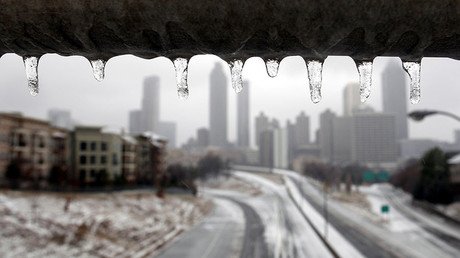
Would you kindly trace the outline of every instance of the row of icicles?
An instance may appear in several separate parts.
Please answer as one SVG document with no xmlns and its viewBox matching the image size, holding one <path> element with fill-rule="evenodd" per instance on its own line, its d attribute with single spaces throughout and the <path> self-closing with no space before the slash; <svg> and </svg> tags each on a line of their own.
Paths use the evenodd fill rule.
<svg viewBox="0 0 460 258">
<path fill-rule="evenodd" d="M 318 103 L 321 99 L 322 71 L 323 61 L 315 60 L 306 60 L 311 98 L 314 103 Z M 410 62 L 402 61 L 403 68 L 408 74 L 410 78 L 410 101 L 414 104 L 420 102 L 420 75 L 421 67 L 420 62 Z M 373 65 L 372 61 L 362 61 L 356 63 L 359 75 L 360 87 L 360 96 L 361 102 L 365 102 L 369 97 L 371 92 L 372 78 L 372 69 Z M 188 98 L 189 93 L 187 79 L 188 75 L 188 59 L 184 58 L 176 58 L 173 62 L 175 68 L 178 96 L 182 99 Z M 29 90 L 32 96 L 37 95 L 39 91 L 38 80 L 38 66 L 39 58 L 33 56 L 29 57 L 24 57 L 24 61 Z M 243 88 L 242 73 L 244 64 L 242 60 L 234 60 L 227 63 L 230 68 L 232 86 L 236 93 L 240 93 Z M 106 61 L 99 59 L 90 61 L 95 79 L 98 81 L 103 81 Z M 268 75 L 273 78 L 278 75 L 279 64 L 279 60 L 275 59 L 269 59 L 265 62 Z"/>
</svg>

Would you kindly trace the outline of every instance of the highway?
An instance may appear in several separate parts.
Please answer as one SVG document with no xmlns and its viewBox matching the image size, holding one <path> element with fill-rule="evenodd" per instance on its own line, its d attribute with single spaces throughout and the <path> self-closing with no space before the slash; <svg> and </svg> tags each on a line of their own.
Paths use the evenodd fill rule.
<svg viewBox="0 0 460 258">
<path fill-rule="evenodd" d="M 256 195 L 250 195 L 238 190 L 209 188 L 202 189 L 203 196 L 214 201 L 214 209 L 202 222 L 180 236 L 166 247 L 158 257 L 205 257 L 216 257 L 220 258 L 235 257 L 249 258 L 282 257 L 354 257 L 388 258 L 399 257 L 460 257 L 460 231 L 458 227 L 412 208 L 408 202 L 385 187 L 381 188 L 377 185 L 363 189 L 363 195 L 367 196 L 372 206 L 380 207 L 381 203 L 391 203 L 392 217 L 386 222 L 378 221 L 379 214 L 356 209 L 337 200 L 329 199 L 328 204 L 328 233 L 325 233 L 325 219 L 323 205 L 323 195 L 314 182 L 294 172 L 274 169 L 272 175 L 278 175 L 281 180 L 270 180 L 265 171 L 256 173 L 238 170 L 232 172 L 232 178 L 247 182 L 253 187 L 260 189 L 261 193 Z"/>
</svg>

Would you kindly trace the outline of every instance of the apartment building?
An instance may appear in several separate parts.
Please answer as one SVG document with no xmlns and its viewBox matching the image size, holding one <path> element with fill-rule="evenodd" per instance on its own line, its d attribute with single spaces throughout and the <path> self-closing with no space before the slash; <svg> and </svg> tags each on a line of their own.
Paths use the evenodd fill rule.
<svg viewBox="0 0 460 258">
<path fill-rule="evenodd" d="M 13 162 L 17 165 L 17 171 L 13 171 L 27 181 L 42 182 L 47 179 L 50 169 L 55 165 L 66 163 L 69 157 L 69 147 L 67 139 L 67 130 L 53 127 L 46 121 L 23 116 L 19 113 L 0 113 L 0 181 L 5 180 L 5 174 L 9 165 Z"/>
<path fill-rule="evenodd" d="M 110 133 L 106 133 L 102 131 L 102 127 L 77 126 L 72 134 L 71 140 L 72 150 L 72 161 L 73 177 L 77 179 L 80 183 L 87 184 L 102 184 L 108 181 L 113 181 L 122 176 L 122 149 L 123 143 L 122 138 L 118 135 Z"/>
</svg>

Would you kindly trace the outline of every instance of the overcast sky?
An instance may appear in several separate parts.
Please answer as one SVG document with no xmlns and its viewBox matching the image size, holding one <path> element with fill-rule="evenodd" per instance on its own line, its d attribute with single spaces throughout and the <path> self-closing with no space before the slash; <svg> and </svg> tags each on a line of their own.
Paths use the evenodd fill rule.
<svg viewBox="0 0 460 258">
<path fill-rule="evenodd" d="M 224 62 L 215 56 L 210 55 L 193 57 L 189 64 L 189 85 L 190 95 L 188 100 L 181 100 L 177 97 L 173 65 L 167 58 L 147 60 L 131 56 L 122 56 L 111 59 L 106 65 L 106 78 L 101 84 L 93 78 L 89 62 L 81 57 L 63 57 L 53 54 L 46 55 L 41 58 L 39 68 L 40 94 L 34 98 L 28 92 L 22 60 L 18 55 L 6 54 L 0 60 L 0 111 L 19 111 L 28 116 L 46 118 L 48 109 L 58 108 L 71 110 L 73 119 L 83 124 L 94 125 L 106 125 L 112 128 L 128 128 L 128 111 L 140 107 L 143 78 L 149 75 L 156 75 L 160 77 L 161 85 L 161 120 L 177 122 L 178 132 L 178 143 L 181 144 L 195 134 L 197 128 L 209 125 L 209 74 L 216 62 Z M 259 58 L 251 58 L 244 64 L 243 79 L 250 81 L 251 123 L 252 133 L 254 118 L 261 110 L 271 117 L 277 117 L 284 126 L 287 119 L 293 120 L 300 111 L 304 111 L 310 116 L 312 127 L 312 136 L 318 125 L 318 114 L 328 108 L 342 115 L 342 91 L 347 82 L 358 81 L 358 74 L 353 61 L 348 57 L 330 57 L 325 60 L 323 71 L 323 100 L 318 104 L 313 104 L 309 97 L 307 73 L 303 60 L 299 57 L 290 57 L 282 60 L 278 76 L 272 79 L 267 75 L 263 61 Z M 422 87 L 422 101 L 418 104 L 408 104 L 409 110 L 420 109 L 438 109 L 460 114 L 460 62 L 456 60 L 425 58 L 422 63 L 421 83 Z M 420 123 L 410 122 L 410 138 L 431 138 L 452 141 L 454 129 L 460 128 L 460 124 L 446 117 L 434 117 Z M 373 86 L 371 96 L 367 103 L 381 111 L 381 72 L 388 60 L 380 57 L 374 60 Z M 228 109 L 229 113 L 229 140 L 235 140 L 236 130 L 236 95 L 229 85 Z M 230 85 L 228 69 L 227 76 Z"/>
</svg>

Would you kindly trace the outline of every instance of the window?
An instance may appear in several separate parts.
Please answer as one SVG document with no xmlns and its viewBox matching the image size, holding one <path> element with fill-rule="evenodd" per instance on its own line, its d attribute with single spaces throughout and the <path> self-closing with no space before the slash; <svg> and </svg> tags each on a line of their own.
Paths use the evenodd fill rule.
<svg viewBox="0 0 460 258">
<path fill-rule="evenodd" d="M 96 156 L 92 155 L 94 156 L 90 156 L 90 164 L 95 164 L 96 162 Z"/>
<path fill-rule="evenodd" d="M 106 164 L 107 162 L 107 157 L 104 155 L 103 154 L 100 158 L 101 165 L 102 164 Z"/>
<path fill-rule="evenodd" d="M 90 176 L 93 178 L 97 177 L 96 176 L 96 171 L 93 169 L 91 169 L 90 172 Z"/>
<path fill-rule="evenodd" d="M 118 157 L 116 153 L 113 153 L 112 156 L 112 164 L 114 165 L 118 165 Z"/>
<path fill-rule="evenodd" d="M 90 145 L 90 149 L 91 151 L 95 151 L 96 149 L 96 142 L 91 142 Z"/>
<path fill-rule="evenodd" d="M 101 142 L 101 150 L 103 151 L 107 151 L 107 143 L 105 142 Z"/>
<path fill-rule="evenodd" d="M 86 177 L 86 171 L 83 169 L 79 171 L 79 177 L 80 181 L 85 181 Z"/>
<path fill-rule="evenodd" d="M 85 155 L 81 155 L 80 158 L 80 164 L 84 164 L 82 165 L 86 164 L 87 160 L 86 156 Z"/>
<path fill-rule="evenodd" d="M 82 151 L 86 151 L 87 149 L 87 143 L 82 141 L 81 143 L 80 141 L 80 150 Z"/>
</svg>

